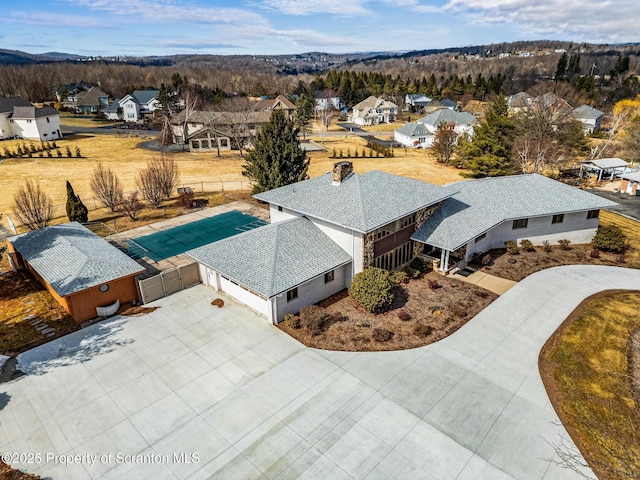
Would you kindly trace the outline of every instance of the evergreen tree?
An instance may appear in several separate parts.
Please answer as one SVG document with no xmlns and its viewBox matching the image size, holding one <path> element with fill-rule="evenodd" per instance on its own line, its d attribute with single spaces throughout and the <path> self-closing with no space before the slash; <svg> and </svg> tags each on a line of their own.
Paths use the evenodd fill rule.
<svg viewBox="0 0 640 480">
<path fill-rule="evenodd" d="M 299 98 L 296 104 L 295 117 L 295 123 L 302 133 L 304 138 L 306 139 L 306 133 L 310 131 L 310 123 L 314 115 L 315 103 L 313 96 L 305 92 Z"/>
<path fill-rule="evenodd" d="M 464 161 L 467 168 L 471 170 L 470 176 L 477 178 L 506 175 L 513 173 L 514 169 L 511 159 L 511 149 L 513 142 L 515 129 L 512 121 L 508 116 L 508 104 L 505 96 L 498 95 L 485 115 L 485 120 L 474 129 L 474 135 L 472 140 L 461 138 L 459 142 L 460 148 L 460 156 Z"/>
<path fill-rule="evenodd" d="M 567 61 L 568 63 L 566 51 L 564 52 L 558 62 L 556 70 L 555 79 L 557 81 L 559 81 L 565 78 L 567 67 Z"/>
<path fill-rule="evenodd" d="M 74 191 L 69 181 L 67 181 L 66 184 L 67 193 L 66 210 L 69 221 L 76 221 L 82 223 L 88 222 L 88 210 L 81 200 L 79 196 L 75 195 Z"/>
<path fill-rule="evenodd" d="M 282 110 L 274 110 L 271 115 L 270 121 L 262 127 L 255 140 L 255 147 L 249 151 L 246 157 L 246 162 L 243 166 L 243 175 L 254 182 L 252 193 L 254 194 L 269 190 L 300 181 L 306 179 L 309 163 L 305 152 L 300 146 L 298 138 L 298 131 L 293 122 L 286 117 Z"/>
</svg>

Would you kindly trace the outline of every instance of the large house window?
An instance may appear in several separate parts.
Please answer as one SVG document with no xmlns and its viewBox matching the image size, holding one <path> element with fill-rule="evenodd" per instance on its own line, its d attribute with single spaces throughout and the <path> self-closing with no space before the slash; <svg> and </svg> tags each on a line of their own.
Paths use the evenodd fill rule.
<svg viewBox="0 0 640 480">
<path fill-rule="evenodd" d="M 527 228 L 528 224 L 528 219 L 524 218 L 526 219 L 522 219 L 514 220 L 513 222 L 512 229 L 518 229 Z"/>
<path fill-rule="evenodd" d="M 590 210 L 587 215 L 587 219 L 592 219 L 599 218 L 599 210 Z"/>
<path fill-rule="evenodd" d="M 224 148 L 228 147 L 228 141 L 225 137 L 225 139 L 220 139 L 220 146 Z"/>
<path fill-rule="evenodd" d="M 328 283 L 334 280 L 334 272 L 333 270 L 326 273 L 325 272 L 324 279 L 325 283 Z"/>
<path fill-rule="evenodd" d="M 298 298 L 298 289 L 296 288 L 294 288 L 288 291 L 287 292 L 287 302 L 289 302 L 297 298 Z"/>
<path fill-rule="evenodd" d="M 558 215 L 553 215 L 552 220 L 552 224 L 558 224 L 563 223 L 564 218 L 564 214 L 556 214 Z"/>
</svg>

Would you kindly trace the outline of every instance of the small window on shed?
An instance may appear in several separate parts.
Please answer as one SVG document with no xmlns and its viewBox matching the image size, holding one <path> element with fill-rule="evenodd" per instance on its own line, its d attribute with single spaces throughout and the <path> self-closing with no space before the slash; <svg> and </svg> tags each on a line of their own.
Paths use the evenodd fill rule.
<svg viewBox="0 0 640 480">
<path fill-rule="evenodd" d="M 283 211 L 283 207 L 282 206 L 278 206 L 278 212 L 282 212 Z"/>
<path fill-rule="evenodd" d="M 564 214 L 556 214 L 558 215 L 553 215 L 552 220 L 552 224 L 556 224 L 563 223 L 564 218 Z"/>
<path fill-rule="evenodd" d="M 333 270 L 326 273 L 325 272 L 324 279 L 325 283 L 328 283 L 334 280 L 334 272 Z"/>
<path fill-rule="evenodd" d="M 477 237 L 476 236 L 474 243 L 477 243 L 481 241 L 486 238 L 486 233 L 485 233 L 481 235 Z"/>
<path fill-rule="evenodd" d="M 513 223 L 512 229 L 518 229 L 527 228 L 528 224 L 528 219 L 524 218 L 526 219 L 522 219 L 514 220 Z"/>
<path fill-rule="evenodd" d="M 297 298 L 298 298 L 298 290 L 299 289 L 295 288 L 288 291 L 287 292 L 287 302 L 289 302 Z"/>
<path fill-rule="evenodd" d="M 590 210 L 587 215 L 587 219 L 592 219 L 599 218 L 599 210 Z"/>
</svg>

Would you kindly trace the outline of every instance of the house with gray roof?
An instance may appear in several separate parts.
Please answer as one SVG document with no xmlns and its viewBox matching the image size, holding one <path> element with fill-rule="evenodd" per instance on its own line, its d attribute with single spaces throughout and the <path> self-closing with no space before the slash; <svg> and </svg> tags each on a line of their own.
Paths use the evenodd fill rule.
<svg viewBox="0 0 640 480">
<path fill-rule="evenodd" d="M 604 116 L 604 112 L 584 104 L 572 110 L 570 115 L 572 116 L 583 124 L 585 134 L 595 133 L 601 129 L 602 120 Z"/>
<path fill-rule="evenodd" d="M 406 110 L 420 111 L 432 101 L 432 99 L 426 95 L 418 93 L 412 94 L 407 93 L 405 97 L 405 102 Z"/>
<path fill-rule="evenodd" d="M 402 127 L 394 131 L 394 140 L 399 143 L 407 147 L 428 148 L 432 146 L 435 136 L 437 130 L 441 124 L 452 124 L 457 136 L 464 135 L 473 136 L 473 128 L 477 121 L 474 116 L 466 112 L 459 112 L 445 108 L 437 110 L 413 123 L 407 123 Z"/>
<path fill-rule="evenodd" d="M 98 317 L 97 308 L 126 303 L 138 299 L 137 286 L 135 276 L 145 271 L 143 267 L 112 245 L 77 222 L 56 225 L 7 238 L 8 255 L 13 269 L 28 268 L 36 277 L 78 323 Z"/>
<path fill-rule="evenodd" d="M 357 125 L 366 126 L 376 125 L 382 123 L 392 123 L 396 120 L 398 112 L 398 106 L 391 101 L 376 97 L 372 95 L 354 106 L 352 113 L 349 117 L 349 121 Z"/>
<path fill-rule="evenodd" d="M 439 270 L 446 272 L 462 265 L 476 255 L 494 248 L 504 248 L 506 241 L 528 239 L 537 245 L 566 238 L 575 243 L 588 243 L 597 230 L 599 209 L 616 207 L 616 203 L 536 174 L 467 181 L 441 186 L 377 171 L 355 175 L 352 162 L 343 161 L 335 164 L 332 172 L 310 179 L 257 194 L 253 197 L 269 204 L 271 224 L 188 252 L 186 254 L 199 263 L 200 275 L 204 283 L 248 305 L 274 323 L 349 286 L 354 276 L 369 266 L 392 270 L 400 268 L 420 254 L 430 258 Z"/>
<path fill-rule="evenodd" d="M 640 194 L 640 172 L 636 171 L 625 173 L 620 175 L 622 180 L 620 188 L 620 192 L 635 196 Z"/>
<path fill-rule="evenodd" d="M 157 110 L 162 107 L 158 99 L 159 90 L 155 89 L 148 90 L 136 90 L 122 98 L 114 100 L 114 103 L 104 108 L 104 112 L 106 117 L 111 120 L 123 120 L 126 122 L 141 122 L 151 115 Z"/>
<path fill-rule="evenodd" d="M 471 260 L 474 256 L 495 248 L 504 248 L 506 242 L 511 240 L 517 243 L 526 238 L 536 245 L 541 245 L 545 242 L 555 243 L 561 239 L 567 239 L 574 243 L 589 243 L 595 234 L 598 226 L 600 209 L 618 207 L 617 203 L 537 174 L 526 174 L 458 182 L 447 186 L 458 191 L 444 202 L 410 238 L 414 241 L 424 245 L 422 252 L 439 260 L 439 268 L 444 272 Z"/>
<path fill-rule="evenodd" d="M 58 111 L 54 108 L 49 106 L 37 107 L 20 97 L 0 98 L 0 139 L 15 138 L 20 138 L 44 141 L 55 140 L 62 137 L 60 126 L 60 116 Z"/>
</svg>

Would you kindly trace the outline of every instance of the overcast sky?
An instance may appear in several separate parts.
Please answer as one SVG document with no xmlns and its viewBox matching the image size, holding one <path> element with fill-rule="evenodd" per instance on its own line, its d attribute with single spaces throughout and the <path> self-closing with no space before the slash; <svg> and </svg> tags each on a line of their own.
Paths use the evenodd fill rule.
<svg viewBox="0 0 640 480">
<path fill-rule="evenodd" d="M 22 50 L 33 54 L 55 51 L 85 55 L 127 55 L 218 54 L 282 54 L 318 51 L 335 53 L 348 52 L 393 51 L 451 47 L 516 41 L 545 39 L 595 43 L 640 42 L 640 0 L 226 0 L 2 0 L 0 19 L 0 48 Z"/>
</svg>

